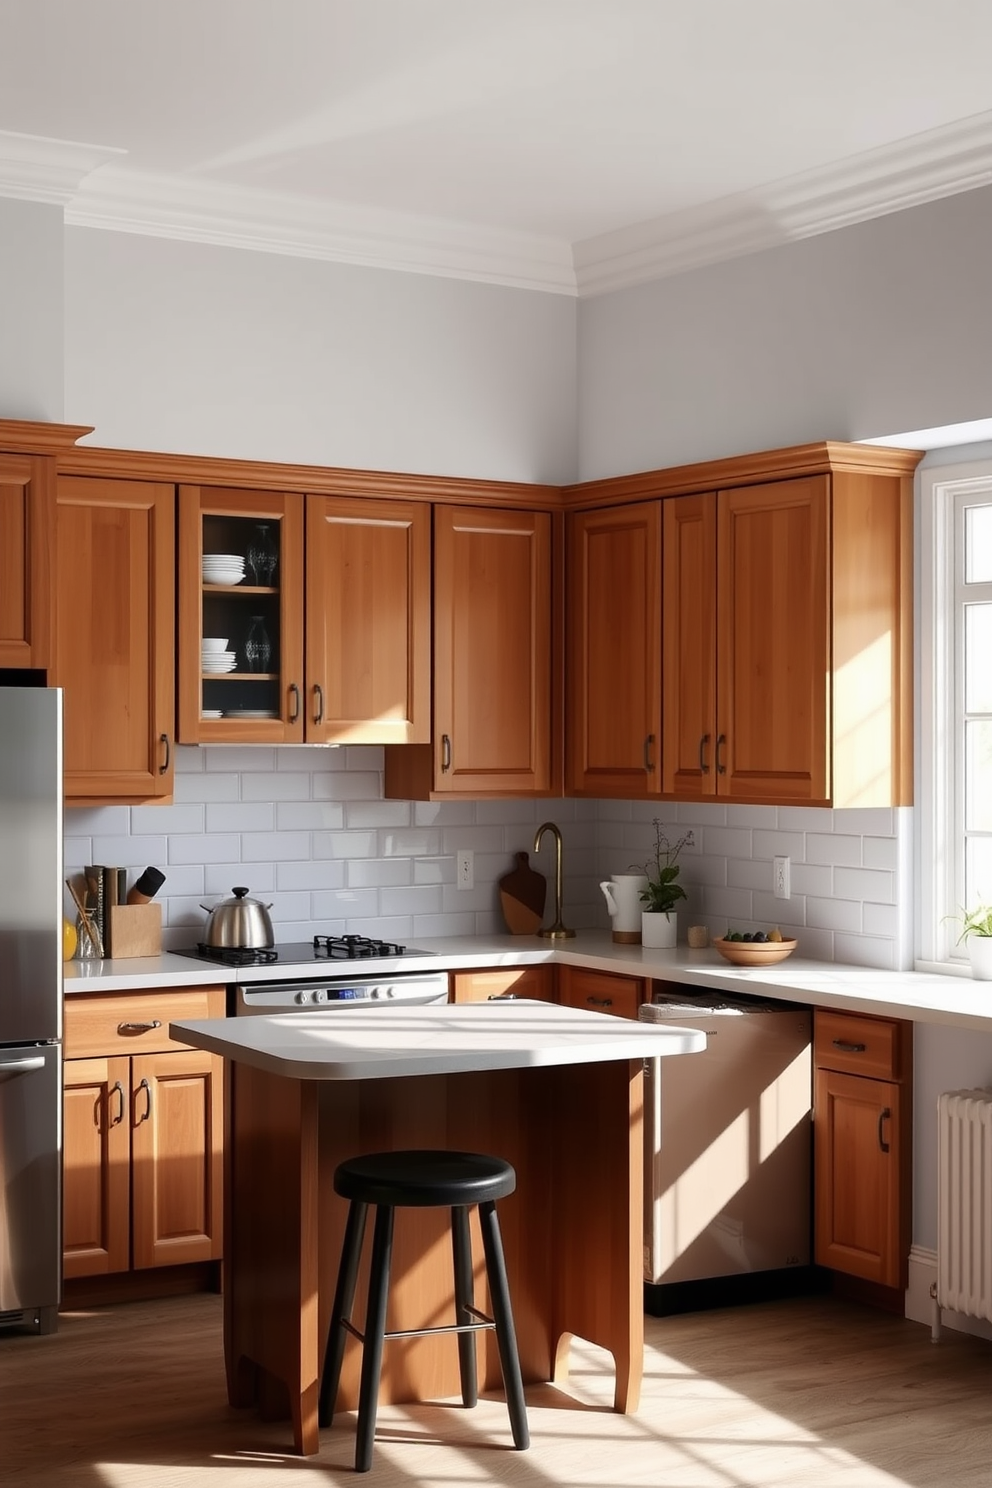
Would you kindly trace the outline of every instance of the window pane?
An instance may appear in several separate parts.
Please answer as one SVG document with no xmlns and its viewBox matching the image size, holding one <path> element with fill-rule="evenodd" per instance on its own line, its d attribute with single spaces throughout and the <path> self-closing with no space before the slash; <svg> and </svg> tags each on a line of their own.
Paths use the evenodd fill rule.
<svg viewBox="0 0 992 1488">
<path fill-rule="evenodd" d="M 965 712 L 972 713 L 992 712 L 992 604 L 970 604 L 965 607 L 965 667 L 966 673 Z"/>
<path fill-rule="evenodd" d="M 968 839 L 966 853 L 966 871 L 965 904 L 962 908 L 972 909 L 980 905 L 992 905 L 992 837 L 977 837 Z"/>
<path fill-rule="evenodd" d="M 992 831 L 992 720 L 967 722 L 966 730 L 965 828 L 967 832 Z"/>
<path fill-rule="evenodd" d="M 966 582 L 971 583 L 992 581 L 992 506 L 986 505 L 966 508 L 965 551 L 965 562 Z"/>
</svg>

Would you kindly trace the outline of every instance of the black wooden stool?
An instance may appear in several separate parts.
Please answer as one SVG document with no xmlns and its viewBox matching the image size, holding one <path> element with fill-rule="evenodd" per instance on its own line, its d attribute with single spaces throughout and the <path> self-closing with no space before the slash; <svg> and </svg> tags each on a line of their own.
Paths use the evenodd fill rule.
<svg viewBox="0 0 992 1488">
<path fill-rule="evenodd" d="M 517 1180 L 512 1165 L 496 1157 L 453 1151 L 413 1150 L 370 1154 L 345 1161 L 336 1168 L 333 1189 L 350 1203 L 328 1337 L 319 1397 L 319 1425 L 331 1423 L 338 1391 L 347 1331 L 363 1343 L 355 1470 L 368 1472 L 372 1459 L 383 1344 L 385 1339 L 451 1332 L 457 1334 L 463 1404 L 471 1408 L 478 1400 L 474 1334 L 486 1328 L 495 1330 L 514 1444 L 521 1451 L 530 1445 L 524 1396 L 495 1201 L 512 1193 Z M 451 1207 L 455 1314 L 455 1324 L 396 1332 L 385 1332 L 394 1214 L 396 1207 Z M 493 1318 L 475 1308 L 468 1208 L 478 1206 Z M 376 1208 L 364 1334 L 352 1326 L 351 1315 L 369 1204 Z"/>
</svg>

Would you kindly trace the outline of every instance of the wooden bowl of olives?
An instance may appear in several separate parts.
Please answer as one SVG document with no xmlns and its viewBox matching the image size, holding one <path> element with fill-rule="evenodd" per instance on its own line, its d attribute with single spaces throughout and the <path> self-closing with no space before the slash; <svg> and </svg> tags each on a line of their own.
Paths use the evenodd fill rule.
<svg viewBox="0 0 992 1488">
<path fill-rule="evenodd" d="M 794 951 L 798 942 L 794 939 L 784 939 L 779 932 L 749 932 L 743 935 L 739 932 L 729 930 L 725 936 L 714 938 L 712 943 L 721 955 L 730 963 L 743 966 L 761 966 L 770 965 L 785 959 Z"/>
</svg>

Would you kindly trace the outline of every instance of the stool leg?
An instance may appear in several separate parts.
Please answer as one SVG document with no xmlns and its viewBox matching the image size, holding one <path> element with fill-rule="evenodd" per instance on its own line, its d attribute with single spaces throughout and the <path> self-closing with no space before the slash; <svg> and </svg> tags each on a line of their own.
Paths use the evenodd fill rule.
<svg viewBox="0 0 992 1488">
<path fill-rule="evenodd" d="M 521 1451 L 529 1446 L 529 1433 L 520 1367 L 498 1220 L 494 1201 L 484 1201 L 478 1206 L 498 1349 L 514 1445 Z"/>
<path fill-rule="evenodd" d="M 454 1206 L 451 1213 L 456 1324 L 470 1324 L 476 1321 L 468 1310 L 469 1305 L 474 1305 L 474 1282 L 468 1214 L 466 1207 Z M 476 1333 L 459 1333 L 458 1338 L 459 1363 L 463 1404 L 467 1408 L 474 1407 L 478 1401 L 476 1354 Z"/>
<path fill-rule="evenodd" d="M 352 1201 L 349 1208 L 331 1317 L 328 1332 L 319 1396 L 318 1421 L 320 1427 L 330 1426 L 332 1420 L 338 1391 L 346 1338 L 344 1322 L 350 1321 L 366 1224 L 367 1205 L 359 1201 Z"/>
<path fill-rule="evenodd" d="M 386 1317 L 386 1310 L 392 1245 L 394 1212 L 391 1206 L 381 1205 L 377 1207 L 373 1239 L 361 1376 L 355 1465 L 358 1472 L 367 1472 L 371 1468 Z"/>
</svg>

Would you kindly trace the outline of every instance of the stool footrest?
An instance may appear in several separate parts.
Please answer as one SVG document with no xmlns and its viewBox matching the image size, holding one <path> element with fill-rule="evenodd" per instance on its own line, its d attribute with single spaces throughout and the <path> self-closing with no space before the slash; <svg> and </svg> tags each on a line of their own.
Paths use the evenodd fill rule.
<svg viewBox="0 0 992 1488">
<path fill-rule="evenodd" d="M 404 1330 L 385 1331 L 382 1336 L 384 1342 L 389 1340 L 443 1334 L 470 1334 L 495 1329 L 495 1321 L 473 1307 L 465 1308 L 481 1320 L 475 1323 L 442 1325 Z M 360 1342 L 365 1343 L 365 1334 L 354 1326 L 350 1320 L 342 1319 L 340 1325 Z"/>
</svg>

